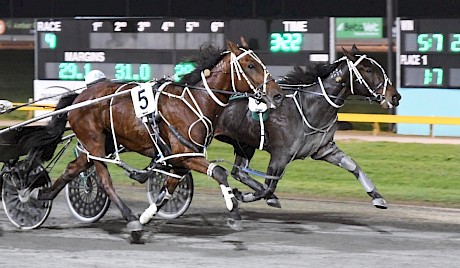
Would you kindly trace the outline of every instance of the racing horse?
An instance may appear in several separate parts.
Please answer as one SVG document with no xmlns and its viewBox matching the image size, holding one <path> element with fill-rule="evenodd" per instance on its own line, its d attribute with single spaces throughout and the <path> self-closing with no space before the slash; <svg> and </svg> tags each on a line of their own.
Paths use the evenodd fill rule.
<svg viewBox="0 0 460 268">
<path fill-rule="evenodd" d="M 213 128 L 231 95 L 245 93 L 265 100 L 271 107 L 275 108 L 280 105 L 284 98 L 284 93 L 268 72 L 264 65 L 254 52 L 248 48 L 247 43 L 241 37 L 242 47 L 227 40 L 227 51 L 222 51 L 211 45 L 201 46 L 199 57 L 200 67 L 190 74 L 187 83 L 179 84 L 169 80 L 159 83 L 151 82 L 157 86 L 137 87 L 137 83 L 121 84 L 105 80 L 89 86 L 74 99 L 74 105 L 89 100 L 100 99 L 111 94 L 119 94 L 130 89 L 130 94 L 119 95 L 97 103 L 68 111 L 68 121 L 82 148 L 83 153 L 67 165 L 65 170 L 50 188 L 39 189 L 30 194 L 40 200 L 53 199 L 72 180 L 81 172 L 94 165 L 101 185 L 112 202 L 116 204 L 127 224 L 133 242 L 142 242 L 142 225 L 148 222 L 156 212 L 157 207 L 150 207 L 138 218 L 116 193 L 107 169 L 105 157 L 109 147 L 120 144 L 129 151 L 141 154 L 162 163 L 168 177 L 163 188 L 163 193 L 158 203 L 158 209 L 167 201 L 180 181 L 192 170 L 207 174 L 218 182 L 222 191 L 229 214 L 229 221 L 237 225 L 241 220 L 237 200 L 234 196 L 227 180 L 228 173 L 226 169 L 208 161 L 205 157 L 205 151 L 212 138 Z M 149 121 L 144 117 L 136 117 L 136 109 L 150 107 L 154 107 L 153 116 Z M 155 95 L 149 99 L 148 91 Z M 136 95 L 139 104 L 134 104 Z M 148 129 L 147 125 L 156 125 Z"/>
<path fill-rule="evenodd" d="M 274 193 L 278 182 L 284 173 L 286 165 L 293 160 L 310 157 L 316 160 L 323 160 L 340 167 L 350 172 L 356 177 L 372 200 L 372 204 L 378 208 L 387 208 L 386 202 L 373 183 L 354 160 L 343 152 L 334 142 L 334 134 L 337 129 L 337 117 L 338 109 L 343 106 L 348 96 L 353 95 L 360 95 L 377 102 L 385 109 L 397 106 L 401 98 L 395 87 L 391 83 L 384 70 L 377 62 L 363 54 L 353 45 L 351 53 L 343 48 L 344 56 L 331 64 L 318 64 L 305 71 L 300 66 L 295 66 L 293 71 L 279 81 L 286 94 L 286 98 L 281 107 L 270 112 L 267 120 L 254 120 L 254 113 L 259 114 L 261 119 L 263 109 L 254 109 L 248 108 L 248 99 L 236 98 L 225 108 L 216 127 L 214 134 L 216 139 L 233 145 L 236 157 L 231 174 L 237 180 L 245 184 L 256 192 L 250 193 L 242 193 L 234 189 L 239 201 L 250 202 L 265 198 L 268 205 L 280 208 L 280 204 Z M 266 174 L 249 169 L 249 163 L 257 148 L 269 152 L 270 158 Z M 249 173 L 265 176 L 265 181 L 264 185 L 251 177 Z"/>
</svg>

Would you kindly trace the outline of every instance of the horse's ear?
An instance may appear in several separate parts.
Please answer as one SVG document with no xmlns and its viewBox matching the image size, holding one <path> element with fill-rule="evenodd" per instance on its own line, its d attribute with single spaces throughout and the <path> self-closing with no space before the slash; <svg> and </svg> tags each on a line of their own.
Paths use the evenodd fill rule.
<svg viewBox="0 0 460 268">
<path fill-rule="evenodd" d="M 342 50 L 345 56 L 350 60 L 355 61 L 356 59 L 355 55 L 349 52 L 349 51 L 342 47 Z"/>
<path fill-rule="evenodd" d="M 361 55 L 361 53 L 355 44 L 353 44 L 352 49 L 352 53 L 355 55 Z"/>
<path fill-rule="evenodd" d="M 236 55 L 239 55 L 241 52 L 238 46 L 234 42 L 227 40 L 227 46 L 229 51 Z"/>
<path fill-rule="evenodd" d="M 248 49 L 249 49 L 249 45 L 248 44 L 243 36 L 241 36 L 240 39 L 241 44 L 243 48 Z"/>
</svg>

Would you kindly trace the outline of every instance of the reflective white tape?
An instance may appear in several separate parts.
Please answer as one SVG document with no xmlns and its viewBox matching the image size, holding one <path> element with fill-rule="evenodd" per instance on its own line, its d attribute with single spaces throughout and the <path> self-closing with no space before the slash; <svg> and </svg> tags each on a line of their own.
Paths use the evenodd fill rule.
<svg viewBox="0 0 460 268">
<path fill-rule="evenodd" d="M 231 211 L 233 210 L 233 203 L 231 199 L 232 197 L 233 199 L 234 195 L 231 187 L 226 187 L 225 185 L 221 184 L 220 186 L 223 194 L 224 200 L 225 198 L 226 205 L 228 210 Z"/>
</svg>

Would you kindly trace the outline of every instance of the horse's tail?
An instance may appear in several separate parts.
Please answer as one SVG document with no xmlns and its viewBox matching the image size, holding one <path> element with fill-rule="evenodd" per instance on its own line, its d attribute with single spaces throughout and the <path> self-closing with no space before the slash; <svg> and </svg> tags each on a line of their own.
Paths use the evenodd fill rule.
<svg viewBox="0 0 460 268">
<path fill-rule="evenodd" d="M 21 137 L 18 143 L 25 148 L 30 152 L 31 150 L 40 152 L 40 159 L 43 161 L 47 161 L 51 159 L 57 146 L 61 141 L 63 133 L 67 130 L 66 126 L 67 120 L 67 113 L 63 113 L 61 114 L 53 115 L 49 121 L 48 124 L 33 131 Z M 70 94 L 61 98 L 56 106 L 56 111 L 64 108 L 71 105 L 75 99 L 79 94 Z"/>
</svg>

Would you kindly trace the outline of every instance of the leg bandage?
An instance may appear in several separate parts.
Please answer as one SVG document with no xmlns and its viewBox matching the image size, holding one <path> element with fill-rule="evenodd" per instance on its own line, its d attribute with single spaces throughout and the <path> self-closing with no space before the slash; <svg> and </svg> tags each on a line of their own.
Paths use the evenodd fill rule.
<svg viewBox="0 0 460 268">
<path fill-rule="evenodd" d="M 339 164 L 340 167 L 345 169 L 349 171 L 354 171 L 357 167 L 356 163 L 349 157 L 348 156 L 344 156 L 341 160 Z"/>
<path fill-rule="evenodd" d="M 223 194 L 224 200 L 225 198 L 226 205 L 228 210 L 231 211 L 233 210 L 233 203 L 231 199 L 232 198 L 234 197 L 233 191 L 231 187 L 226 187 L 225 185 L 221 184 L 220 183 L 221 190 Z"/>
<path fill-rule="evenodd" d="M 207 175 L 210 177 L 212 177 L 213 169 L 218 166 L 218 165 L 214 163 L 210 163 L 207 170 Z"/>
<path fill-rule="evenodd" d="M 158 210 L 156 203 L 152 203 L 141 215 L 139 220 L 141 224 L 145 224 L 149 222 L 156 214 Z M 171 195 L 165 187 L 164 189 L 165 193 L 163 198 L 159 204 L 163 204 L 166 203 L 165 200 L 169 200 L 171 197 Z M 161 193 L 161 191 L 159 195 L 163 194 Z"/>
</svg>

